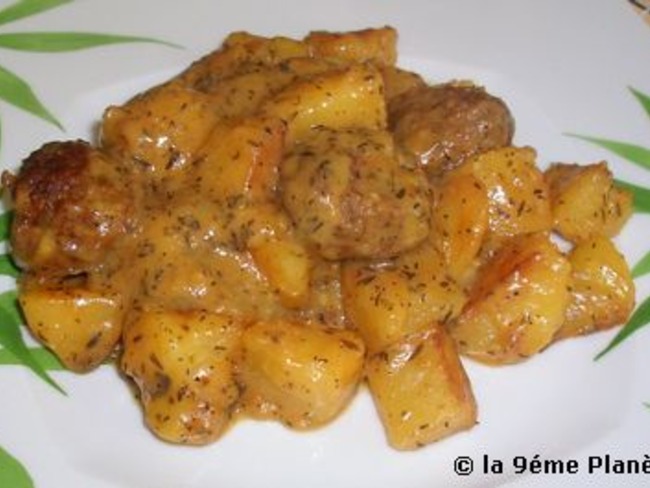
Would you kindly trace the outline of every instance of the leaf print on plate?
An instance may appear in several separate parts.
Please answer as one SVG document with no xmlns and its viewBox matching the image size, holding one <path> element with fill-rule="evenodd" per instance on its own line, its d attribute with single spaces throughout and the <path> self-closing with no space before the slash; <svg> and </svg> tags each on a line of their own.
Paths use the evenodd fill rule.
<svg viewBox="0 0 650 488">
<path fill-rule="evenodd" d="M 620 180 L 615 180 L 616 184 L 630 191 L 633 195 L 633 203 L 635 212 L 642 213 L 650 213 L 650 189 Z"/>
<path fill-rule="evenodd" d="M 15 278 L 19 277 L 20 271 L 9 254 L 0 254 L 0 275 L 9 276 Z M 8 240 L 11 221 L 12 216 L 12 212 L 6 212 L 0 215 L 0 242 Z"/>
<path fill-rule="evenodd" d="M 55 125 L 62 130 L 64 128 L 61 124 L 47 109 L 39 100 L 32 90 L 29 84 L 17 75 L 0 66 L 0 99 Z"/>
<path fill-rule="evenodd" d="M 5 212 L 0 215 L 0 241 L 6 241 L 9 237 L 9 231 L 11 222 L 12 214 L 11 212 Z"/>
<path fill-rule="evenodd" d="M 645 254 L 641 260 L 633 267 L 632 271 L 632 275 L 635 279 L 645 275 L 646 274 L 650 273 L 650 251 Z"/>
<path fill-rule="evenodd" d="M 74 0 L 20 0 L 0 11 L 0 25 L 8 23 L 43 12 L 67 3 L 70 3 Z"/>
<path fill-rule="evenodd" d="M 12 278 L 16 278 L 20 275 L 20 271 L 11 258 L 8 254 L 2 254 L 0 257 L 0 275 L 14 277 Z"/>
<path fill-rule="evenodd" d="M 621 343 L 650 322 L 650 297 L 647 297 L 637 308 L 628 322 L 618 333 L 612 340 L 604 350 L 597 354 L 594 360 L 599 360 L 606 354 Z"/>
<path fill-rule="evenodd" d="M 82 32 L 30 32 L 28 33 L 16 33 L 0 34 L 0 47 L 13 50 L 35 52 L 67 52 L 114 44 L 139 42 L 146 43 L 162 44 L 171 47 L 179 47 L 178 45 L 160 40 L 144 37 Z"/>
<path fill-rule="evenodd" d="M 645 110 L 646 114 L 650 117 L 650 96 L 647 95 L 632 87 L 628 88 L 637 99 Z"/>
<path fill-rule="evenodd" d="M 6 451 L 0 447 L 0 486 L 10 488 L 33 488 L 34 486 L 33 482 L 27 471 L 18 460 L 13 457 Z"/>
<path fill-rule="evenodd" d="M 34 347 L 29 348 L 29 352 L 35 362 L 39 364 L 42 369 L 46 371 L 66 371 L 66 369 L 54 354 L 44 347 Z M 23 365 L 22 361 L 14 355 L 7 349 L 0 348 L 0 365 Z"/>
<path fill-rule="evenodd" d="M 637 165 L 650 170 L 650 149 L 646 148 L 642 146 L 603 138 L 592 137 L 569 133 L 567 135 L 587 141 L 597 145 Z"/>
</svg>

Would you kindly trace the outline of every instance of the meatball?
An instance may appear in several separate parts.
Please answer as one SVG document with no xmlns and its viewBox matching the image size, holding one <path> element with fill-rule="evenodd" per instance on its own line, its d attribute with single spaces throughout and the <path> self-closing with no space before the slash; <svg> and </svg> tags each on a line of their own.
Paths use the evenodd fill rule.
<svg viewBox="0 0 650 488">
<path fill-rule="evenodd" d="M 283 202 L 299 233 L 326 259 L 364 258 L 381 258 L 393 256 L 420 243 L 429 233 L 430 196 L 427 178 L 415 161 L 410 164 L 396 153 L 391 135 L 384 131 L 357 129 L 338 131 L 322 127 L 314 130 L 312 137 L 294 148 L 281 165 L 281 189 Z"/>
<path fill-rule="evenodd" d="M 489 94 L 483 88 L 465 84 L 443 84 L 441 85 L 416 87 L 390 101 L 388 108 L 389 118 L 389 125 L 395 136 L 396 142 L 415 155 L 421 162 L 429 175 L 435 175 L 458 166 L 468 157 L 488 150 L 510 145 L 514 130 L 514 121 L 508 108 L 502 100 Z"/>
<path fill-rule="evenodd" d="M 23 268 L 40 273 L 61 276 L 77 274 L 87 271 L 102 259 L 119 238 L 128 233 L 133 223 L 133 198 L 126 180 L 117 167 L 100 152 L 83 141 L 49 142 L 30 155 L 24 162 L 16 177 L 4 174 L 4 179 L 10 188 L 13 201 L 14 213 L 11 230 L 11 242 L 14 257 Z"/>
</svg>

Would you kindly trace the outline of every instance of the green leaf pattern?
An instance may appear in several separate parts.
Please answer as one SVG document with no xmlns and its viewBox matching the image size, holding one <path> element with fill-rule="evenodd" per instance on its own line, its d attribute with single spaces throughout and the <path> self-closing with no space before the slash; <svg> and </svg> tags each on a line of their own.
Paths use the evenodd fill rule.
<svg viewBox="0 0 650 488">
<path fill-rule="evenodd" d="M 20 0 L 0 11 L 0 25 L 15 21 L 25 17 L 31 16 L 73 1 L 74 0 Z"/>
<path fill-rule="evenodd" d="M 567 134 L 569 135 L 595 144 L 621 157 L 646 169 L 650 170 L 650 149 L 637 145 L 624 142 L 601 138 L 592 137 L 575 134 Z"/>
<path fill-rule="evenodd" d="M 6 241 L 9 237 L 9 231 L 11 220 L 11 212 L 5 212 L 0 215 L 0 241 Z"/>
<path fill-rule="evenodd" d="M 39 365 L 42 370 L 49 371 L 64 371 L 65 367 L 61 363 L 56 356 L 44 347 L 34 347 L 29 348 L 29 352 L 35 362 Z M 23 363 L 20 359 L 13 354 L 9 349 L 4 348 L 0 350 L 0 365 L 22 365 Z"/>
<path fill-rule="evenodd" d="M 630 191 L 633 195 L 633 206 L 635 211 L 639 213 L 650 213 L 650 189 L 627 182 L 626 181 L 616 180 L 616 184 Z"/>
<path fill-rule="evenodd" d="M 105 45 L 136 42 L 155 43 L 162 44 L 173 47 L 179 47 L 174 44 L 145 37 L 90 33 L 84 32 L 31 32 L 29 33 L 16 33 L 0 34 L 0 48 L 4 48 L 22 51 L 40 52 L 47 53 L 76 51 Z"/>
<path fill-rule="evenodd" d="M 2 66 L 0 66 L 0 99 L 57 126 L 58 128 L 63 129 L 61 124 L 48 110 L 39 100 L 28 83 L 20 77 Z"/>
<path fill-rule="evenodd" d="M 0 257 L 0 275 L 9 276 L 13 278 L 17 278 L 19 276 L 20 272 L 16 265 L 14 263 L 11 257 L 7 254 L 2 254 Z"/>
<path fill-rule="evenodd" d="M 626 325 L 621 329 L 604 350 L 603 350 L 597 355 L 595 359 L 598 360 L 633 334 L 650 322 L 650 297 L 647 297 L 637 308 Z"/>
<path fill-rule="evenodd" d="M 637 99 L 648 116 L 650 118 L 650 96 L 647 95 L 632 87 L 629 87 L 631 92 Z"/>
<path fill-rule="evenodd" d="M 650 252 L 649 250 L 637 264 L 633 267 L 632 271 L 632 275 L 635 279 L 650 273 Z"/>
<path fill-rule="evenodd" d="M 6 451 L 0 447 L 0 486 L 10 488 L 33 488 L 34 486 L 33 481 L 24 467 L 12 456 Z"/>
</svg>

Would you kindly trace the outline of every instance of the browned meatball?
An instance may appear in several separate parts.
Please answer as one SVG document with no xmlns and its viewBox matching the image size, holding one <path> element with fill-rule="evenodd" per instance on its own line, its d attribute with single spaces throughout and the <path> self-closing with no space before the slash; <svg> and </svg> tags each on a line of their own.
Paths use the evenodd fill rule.
<svg viewBox="0 0 650 488">
<path fill-rule="evenodd" d="M 397 142 L 417 156 L 430 175 L 435 175 L 457 166 L 470 156 L 491 149 L 511 144 L 514 128 L 514 121 L 507 106 L 502 100 L 491 95 L 481 88 L 472 85 L 450 84 L 417 87 L 389 101 L 389 124 L 394 133 Z"/>
<path fill-rule="evenodd" d="M 281 168 L 281 187 L 283 202 L 299 233 L 326 259 L 367 258 L 380 258 L 393 256 L 422 242 L 429 233 L 430 197 L 427 179 L 417 163 L 407 164 L 396 152 L 391 135 L 387 132 L 358 129 L 338 131 L 321 127 L 313 130 L 312 138 L 298 144 L 283 162 Z"/>
<path fill-rule="evenodd" d="M 32 271 L 60 276 L 75 274 L 86 271 L 106 255 L 107 251 L 119 237 L 128 232 L 133 214 L 132 196 L 127 183 L 116 166 L 101 153 L 83 141 L 49 142 L 33 153 L 25 160 L 16 177 L 5 176 L 5 181 L 9 181 L 14 209 L 14 215 L 11 231 L 11 243 L 14 255 L 21 266 Z"/>
</svg>

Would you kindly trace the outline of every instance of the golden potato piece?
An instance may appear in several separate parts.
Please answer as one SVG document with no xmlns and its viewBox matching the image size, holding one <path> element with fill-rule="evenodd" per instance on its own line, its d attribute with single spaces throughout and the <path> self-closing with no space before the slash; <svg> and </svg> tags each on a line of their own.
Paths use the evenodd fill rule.
<svg viewBox="0 0 650 488">
<path fill-rule="evenodd" d="M 124 304 L 121 296 L 115 293 L 105 294 L 81 288 L 65 288 L 55 289 L 30 286 L 20 291 L 18 299 L 25 317 L 27 325 L 31 332 L 52 351 L 68 369 L 77 372 L 86 372 L 95 368 L 110 356 L 121 336 L 124 314 Z"/>
<path fill-rule="evenodd" d="M 452 340 L 443 326 L 435 324 L 428 331 L 410 336 L 382 351 L 375 353 L 369 358 L 367 366 L 367 380 L 390 445 L 399 450 L 414 449 L 439 440 L 454 433 L 473 427 L 476 423 L 477 410 L 471 387 Z"/>
<path fill-rule="evenodd" d="M 544 349 L 552 340 L 556 332 L 562 325 L 569 301 L 570 265 L 567 259 L 550 241 L 546 233 L 516 236 L 509 241 L 480 269 L 475 282 L 470 290 L 468 303 L 456 321 L 450 325 L 450 331 L 462 354 L 488 364 L 502 364 L 520 361 Z"/>
<path fill-rule="evenodd" d="M 371 64 L 355 64 L 348 67 L 332 70 L 310 77 L 301 78 L 286 87 L 261 106 L 262 114 L 280 118 L 287 123 L 287 132 L 288 144 L 306 139 L 313 127 L 322 126 L 334 129 L 344 129 L 354 127 L 373 129 L 381 129 L 386 127 L 386 110 L 383 92 L 383 79 L 378 69 Z"/>
<path fill-rule="evenodd" d="M 443 257 L 433 246 L 423 245 L 388 262 L 370 263 L 362 261 L 348 261 L 343 264 L 341 279 L 344 308 L 347 317 L 363 338 L 370 353 L 374 353 L 402 340 L 407 335 L 430 328 L 432 323 L 440 323 L 451 320 L 459 314 L 466 299 L 464 293 L 447 273 Z"/>
<path fill-rule="evenodd" d="M 234 119 L 253 116 L 264 101 L 298 79 L 317 75 L 341 66 L 343 64 L 334 60 L 300 57 L 283 60 L 279 65 L 261 66 L 256 64 L 241 67 L 240 71 L 217 82 L 212 82 L 205 92 L 209 95 L 213 108 L 218 115 L 220 119 Z"/>
<path fill-rule="evenodd" d="M 276 419 L 293 428 L 304 429 L 325 424 L 338 415 L 351 399 L 362 377 L 365 348 L 360 338 L 349 330 L 320 328 L 284 321 L 270 322 L 258 322 L 247 329 L 243 336 L 243 358 L 240 366 L 239 380 L 243 386 L 242 406 L 244 413 L 256 418 L 267 418 Z"/>
<path fill-rule="evenodd" d="M 302 41 L 282 36 L 265 37 L 242 31 L 238 31 L 229 34 L 222 44 L 226 48 L 236 48 L 243 47 L 247 56 L 240 61 L 241 65 L 253 64 L 274 65 L 284 61 L 299 57 L 305 57 L 310 55 L 310 47 Z"/>
<path fill-rule="evenodd" d="M 566 164 L 560 163 L 552 165 L 544 174 L 549 185 L 554 226 L 555 230 L 565 238 L 573 242 L 592 239 L 598 236 L 612 237 L 617 234 L 633 212 L 632 194 L 626 190 L 618 187 L 614 184 L 613 177 L 605 162 L 588 165 Z"/>
<path fill-rule="evenodd" d="M 188 185 L 195 183 L 197 193 L 202 193 L 204 197 L 227 203 L 243 197 L 248 200 L 269 200 L 274 197 L 278 178 L 278 169 L 284 150 L 285 125 L 277 118 L 250 117 L 231 122 L 220 123 L 208 137 L 206 142 L 197 153 L 198 161 L 188 177 L 189 181 Z"/>
<path fill-rule="evenodd" d="M 206 140 L 218 120 L 217 113 L 212 106 L 212 101 L 207 95 L 182 85 L 174 80 L 141 93 L 123 105 L 108 107 L 104 114 L 101 127 L 100 140 L 101 146 L 111 155 L 119 160 L 131 162 L 133 168 L 157 180 L 166 177 L 190 165 L 195 159 L 195 153 Z"/>
<path fill-rule="evenodd" d="M 269 281 L 278 291 L 282 305 L 289 308 L 297 308 L 305 305 L 309 297 L 310 289 L 310 280 L 311 260 L 307 251 L 299 241 L 288 236 L 286 237 L 268 237 L 255 240 L 249 246 L 255 264 Z"/>
<path fill-rule="evenodd" d="M 570 283 L 571 299 L 564 323 L 556 335 L 557 339 L 586 334 L 606 329 L 626 322 L 634 308 L 635 302 L 635 288 L 628 265 L 613 243 L 605 237 L 596 237 L 577 244 L 568 255 L 572 270 Z"/>
<path fill-rule="evenodd" d="M 510 146 L 488 151 L 470 159 L 458 172 L 470 173 L 480 181 L 487 190 L 488 200 L 489 227 L 492 234 L 498 237 L 505 237 L 520 234 L 551 230 L 552 218 L 548 187 L 542 173 L 536 166 L 536 151 L 529 147 L 515 147 Z"/>
<path fill-rule="evenodd" d="M 176 78 L 183 84 L 199 91 L 210 94 L 226 79 L 250 71 L 254 68 L 274 66 L 297 57 L 309 57 L 309 47 L 301 41 L 280 36 L 267 38 L 245 32 L 237 31 L 227 36 L 221 47 L 208 54 L 195 62 Z"/>
<path fill-rule="evenodd" d="M 125 328 L 121 366 L 125 373 L 133 379 L 139 389 L 146 424 L 160 438 L 169 442 L 187 444 L 204 444 L 216 440 L 225 431 L 240 395 L 233 371 L 235 356 L 238 351 L 242 327 L 236 320 L 228 316 L 199 312 L 148 311 L 142 313 L 136 320 Z"/>
<path fill-rule="evenodd" d="M 304 41 L 310 49 L 313 56 L 330 58 L 337 58 L 354 62 L 364 62 L 369 61 L 381 65 L 394 65 L 397 59 L 397 31 L 391 27 L 379 28 L 337 33 L 338 32 L 315 31 L 306 36 Z"/>
<path fill-rule="evenodd" d="M 380 69 L 383 79 L 384 85 L 384 96 L 388 105 L 396 98 L 410 90 L 425 87 L 426 83 L 424 79 L 419 74 L 393 66 L 381 66 Z"/>
<path fill-rule="evenodd" d="M 464 174 L 451 171 L 445 175 L 437 187 L 435 193 L 435 201 L 432 212 L 432 227 L 431 238 L 434 244 L 442 253 L 450 275 L 459 282 L 465 282 L 476 266 L 478 256 L 486 234 L 488 230 L 489 218 L 488 212 L 489 204 L 487 191 L 481 182 L 471 174 Z"/>
<path fill-rule="evenodd" d="M 370 354 L 386 347 L 406 335 L 428 325 L 414 322 L 409 319 L 409 310 L 410 296 L 407 281 L 392 269 L 388 270 L 359 261 L 348 261 L 342 266 L 341 283 L 345 315 L 362 337 Z"/>
</svg>

